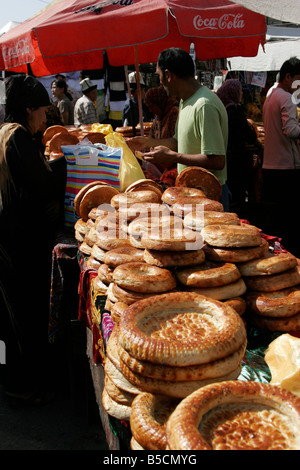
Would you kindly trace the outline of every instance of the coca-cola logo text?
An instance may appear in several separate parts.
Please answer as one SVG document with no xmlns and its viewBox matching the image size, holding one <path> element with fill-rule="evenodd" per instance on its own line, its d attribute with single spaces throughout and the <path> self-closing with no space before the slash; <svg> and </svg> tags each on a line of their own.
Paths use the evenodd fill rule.
<svg viewBox="0 0 300 470">
<path fill-rule="evenodd" d="M 2 55 L 4 60 L 4 62 L 8 62 L 11 59 L 15 59 L 25 55 L 29 54 L 30 50 L 30 48 L 28 44 L 28 39 L 26 38 L 24 39 L 20 39 L 15 46 L 11 47 L 8 47 L 4 46 L 2 51 Z"/>
<path fill-rule="evenodd" d="M 225 14 L 218 18 L 217 17 L 209 18 L 204 18 L 200 15 L 195 16 L 193 22 L 195 29 L 199 30 L 210 29 L 220 30 L 241 29 L 245 27 L 245 22 L 243 18 L 243 14 Z"/>
</svg>

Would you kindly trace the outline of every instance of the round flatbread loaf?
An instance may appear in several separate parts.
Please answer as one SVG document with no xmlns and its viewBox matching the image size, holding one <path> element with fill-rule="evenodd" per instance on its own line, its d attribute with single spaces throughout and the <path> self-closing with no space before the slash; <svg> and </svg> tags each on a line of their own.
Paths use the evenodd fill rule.
<svg viewBox="0 0 300 470">
<path fill-rule="evenodd" d="M 120 207 L 124 207 L 139 203 L 160 203 L 160 198 L 156 191 L 150 190 L 138 190 L 140 191 L 135 191 L 124 193 L 120 193 L 111 198 L 111 204 L 115 209 L 119 209 Z"/>
<path fill-rule="evenodd" d="M 237 215 L 238 214 L 227 212 L 211 211 L 205 210 L 207 211 L 199 211 L 199 206 L 198 210 L 187 213 L 184 217 L 184 226 L 192 229 L 201 231 L 205 225 L 219 225 L 223 224 L 230 225 L 240 225 L 240 220 Z"/>
<path fill-rule="evenodd" d="M 244 277 L 245 282 L 247 286 L 250 290 L 268 292 L 272 292 L 291 287 L 295 286 L 300 284 L 300 265 L 284 272 L 279 273 L 265 276 L 254 276 Z"/>
<path fill-rule="evenodd" d="M 255 381 L 231 381 L 212 384 L 196 391 L 182 401 L 176 408 L 168 420 L 166 429 L 168 450 L 300 450 L 300 399 L 292 393 L 282 388 L 273 385 L 254 382 Z"/>
<path fill-rule="evenodd" d="M 81 218 L 85 221 L 87 221 L 90 213 L 91 209 L 106 204 L 110 204 L 111 198 L 119 192 L 117 189 L 112 187 L 108 185 L 104 185 L 100 183 L 101 184 L 95 185 L 93 184 L 82 196 L 79 206 L 79 214 Z"/>
<path fill-rule="evenodd" d="M 160 199 L 162 195 L 163 191 L 160 185 L 154 181 L 150 179 L 141 179 L 133 183 L 126 188 L 125 193 L 130 192 L 144 190 L 148 190 L 156 192 Z"/>
<path fill-rule="evenodd" d="M 240 365 L 246 349 L 246 340 L 245 343 L 233 353 L 221 359 L 198 365 L 181 367 L 155 364 L 147 361 L 138 360 L 132 356 L 119 345 L 119 358 L 132 372 L 147 377 L 164 381 L 175 382 L 179 382 L 200 380 L 216 378 L 230 373 L 236 370 Z"/>
<path fill-rule="evenodd" d="M 208 244 L 204 244 L 203 249 L 205 253 L 206 259 L 214 261 L 220 261 L 236 263 L 246 262 L 255 259 L 262 257 L 269 249 L 269 245 L 266 239 L 262 238 L 260 246 L 241 248 L 224 248 L 226 247 L 221 248 L 215 247 Z"/>
<path fill-rule="evenodd" d="M 238 267 L 240 271 L 242 276 L 261 276 L 275 274 L 286 271 L 293 268 L 297 266 L 297 258 L 289 253 L 282 253 L 276 254 L 270 253 L 266 253 L 262 258 L 239 264 Z"/>
<path fill-rule="evenodd" d="M 199 265 L 183 269 L 178 269 L 176 272 L 176 276 L 180 283 L 186 286 L 203 287 L 217 287 L 234 282 L 241 278 L 241 274 L 235 264 L 231 263 L 220 263 L 207 261 Z"/>
<path fill-rule="evenodd" d="M 242 278 L 241 278 L 236 281 L 231 283 L 219 286 L 213 287 L 186 287 L 185 289 L 191 292 L 197 293 L 201 295 L 207 296 L 213 299 L 219 300 L 221 301 L 228 300 L 232 298 L 241 296 L 245 294 L 247 290 L 246 284 Z"/>
<path fill-rule="evenodd" d="M 118 266 L 114 269 L 113 276 L 114 283 L 120 286 L 135 292 L 150 293 L 159 293 L 166 292 L 175 288 L 177 284 L 175 276 L 169 270 L 148 264 L 144 262 L 129 262 Z"/>
<path fill-rule="evenodd" d="M 144 249 L 144 261 L 150 264 L 155 265 L 161 267 L 172 268 L 170 267 L 190 266 L 197 265 L 203 263 L 205 260 L 205 254 L 202 248 L 198 250 L 178 251 L 170 251 L 150 250 Z"/>
<path fill-rule="evenodd" d="M 127 405 L 121 404 L 112 399 L 108 393 L 105 387 L 104 388 L 102 394 L 102 404 L 105 411 L 111 416 L 119 420 L 130 421 L 131 406 Z"/>
<path fill-rule="evenodd" d="M 262 292 L 252 291 L 247 294 L 247 303 L 251 311 L 259 315 L 271 317 L 290 317 L 300 312 L 300 285 L 294 287 L 278 290 L 280 291 L 268 292 Z"/>
<path fill-rule="evenodd" d="M 162 195 L 162 202 L 164 203 L 172 206 L 178 199 L 178 198 L 185 197 L 190 197 L 202 198 L 200 197 L 206 198 L 206 196 L 205 192 L 199 189 L 186 187 L 181 187 L 177 186 L 179 187 L 170 187 L 165 190 Z"/>
<path fill-rule="evenodd" d="M 166 440 L 165 425 L 170 415 L 174 410 L 178 403 L 178 400 L 167 397 L 144 392 L 136 396 L 131 406 L 130 428 L 133 436 L 140 446 L 148 450 L 165 450 L 167 441 Z"/>
<path fill-rule="evenodd" d="M 212 246 L 219 247 L 233 247 L 237 248 L 250 247 L 260 246 L 262 242 L 262 238 L 259 230 L 257 227 L 244 224 L 239 225 L 208 225 L 203 228 L 201 233 L 202 233 L 205 242 Z"/>
<path fill-rule="evenodd" d="M 47 145 L 53 136 L 57 134 L 62 133 L 68 134 L 68 129 L 65 127 L 61 125 L 52 125 L 54 126 L 50 126 L 44 131 L 42 139 L 42 145 L 45 146 Z"/>
<path fill-rule="evenodd" d="M 173 398 L 182 399 L 189 395 L 194 391 L 211 383 L 213 383 L 228 380 L 234 380 L 240 375 L 241 367 L 228 374 L 212 378 L 214 379 L 209 379 L 186 381 L 179 381 L 175 382 L 171 381 L 165 381 L 157 379 L 149 378 L 133 372 L 120 360 L 121 367 L 121 371 L 125 378 L 134 385 L 144 391 Z"/>
<path fill-rule="evenodd" d="M 104 263 L 113 268 L 125 263 L 132 262 L 144 262 L 144 250 L 140 250 L 131 246 L 123 246 L 118 248 L 113 249 L 106 252 L 104 258 Z"/>
<path fill-rule="evenodd" d="M 220 200 L 222 192 L 222 187 L 219 181 L 215 175 L 209 171 L 203 168 L 197 167 L 188 167 L 181 171 L 177 177 L 175 182 L 175 186 L 181 186 L 200 189 L 205 192 L 206 196 L 211 199 L 218 201 Z"/>
<path fill-rule="evenodd" d="M 165 251 L 179 251 L 198 250 L 202 248 L 203 244 L 203 238 L 201 233 L 191 230 L 187 228 L 178 228 L 176 225 L 175 227 L 171 227 L 167 230 L 158 231 L 154 230 L 147 233 L 142 234 L 140 242 L 142 247 L 148 249 L 152 250 Z"/>
<path fill-rule="evenodd" d="M 195 365 L 219 359 L 234 352 L 244 343 L 246 336 L 245 326 L 235 311 L 225 304 L 204 296 L 189 292 L 175 292 L 153 296 L 130 305 L 122 317 L 120 323 L 119 343 L 126 351 L 134 357 L 141 360 L 147 360 L 154 363 L 178 366 Z"/>
<path fill-rule="evenodd" d="M 173 204 L 172 209 L 173 212 L 176 216 L 184 218 L 187 214 L 191 212 L 195 212 L 201 214 L 206 211 L 214 211 L 223 213 L 224 209 L 223 205 L 219 202 L 212 199 L 207 198 L 203 197 L 181 197 Z"/>
</svg>

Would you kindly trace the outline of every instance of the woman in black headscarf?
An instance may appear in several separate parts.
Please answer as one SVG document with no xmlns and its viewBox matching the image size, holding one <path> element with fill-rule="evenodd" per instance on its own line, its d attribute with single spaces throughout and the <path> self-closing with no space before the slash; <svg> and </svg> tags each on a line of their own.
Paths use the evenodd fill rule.
<svg viewBox="0 0 300 470">
<path fill-rule="evenodd" d="M 249 172 L 252 167 L 252 161 L 246 150 L 246 144 L 257 144 L 257 137 L 255 129 L 248 123 L 242 104 L 242 87 L 239 79 L 228 79 L 223 82 L 222 86 L 218 89 L 217 94 L 223 103 L 227 111 L 228 117 L 228 124 L 229 128 L 228 133 L 227 162 L 227 182 L 231 195 L 231 203 L 232 209 L 237 209 L 234 205 L 244 203 L 246 199 L 249 176 Z"/>
<path fill-rule="evenodd" d="M 35 139 L 35 135 L 45 130 L 46 112 L 50 103 L 47 91 L 37 79 L 24 75 L 13 75 L 6 80 L 6 113 L 5 122 L 0 128 L 0 341 L 6 345 L 6 364 L 2 366 L 3 383 L 7 396 L 17 398 L 23 401 L 40 399 L 46 385 L 43 379 L 43 372 L 48 373 L 48 336 L 49 302 L 51 271 L 51 255 L 56 231 L 61 222 L 61 209 L 65 180 L 65 163 L 63 159 L 51 162 L 52 167 L 44 158 Z"/>
</svg>

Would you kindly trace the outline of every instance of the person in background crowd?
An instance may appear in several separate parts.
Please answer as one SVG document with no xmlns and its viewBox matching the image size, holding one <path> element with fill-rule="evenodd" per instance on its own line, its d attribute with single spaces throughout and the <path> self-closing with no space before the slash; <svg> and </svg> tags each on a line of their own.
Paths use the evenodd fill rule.
<svg viewBox="0 0 300 470">
<path fill-rule="evenodd" d="M 205 168 L 214 173 L 221 183 L 223 192 L 221 201 L 226 211 L 229 206 L 228 201 L 228 189 L 226 185 L 227 174 L 226 169 L 226 154 L 228 135 L 228 120 L 225 107 L 216 95 L 206 87 L 201 85 L 195 77 L 194 63 L 188 52 L 178 48 L 170 48 L 161 52 L 158 58 L 157 70 L 160 80 L 170 97 L 180 99 L 178 120 L 177 120 L 175 136 L 167 139 L 157 139 L 136 137 L 127 141 L 133 150 L 141 150 L 154 147 L 153 150 L 144 154 L 144 159 L 158 165 L 168 162 L 170 165 L 177 164 L 178 173 L 188 166 L 197 166 Z"/>
<path fill-rule="evenodd" d="M 145 95 L 145 103 L 149 110 L 154 116 L 151 128 L 148 135 L 150 138 L 159 139 L 163 139 L 173 137 L 175 133 L 175 128 L 177 120 L 179 108 L 178 99 L 170 98 L 162 85 L 158 87 L 155 87 L 148 90 Z M 159 169 L 163 172 L 160 180 L 164 182 L 169 186 L 174 186 L 177 173 L 177 167 L 175 163 L 171 167 L 167 162 L 159 165 Z"/>
<path fill-rule="evenodd" d="M 52 82 L 51 88 L 53 97 L 57 100 L 57 106 L 60 113 L 61 118 L 63 125 L 74 125 L 74 109 L 73 100 L 72 96 L 68 93 L 68 89 L 65 80 L 56 80 Z"/>
<path fill-rule="evenodd" d="M 296 226 L 297 213 L 295 209 L 300 199 L 300 147 L 299 143 L 300 135 L 300 128 L 297 115 L 297 99 L 295 93 L 300 83 L 300 60 L 293 57 L 284 62 L 280 70 L 279 83 L 266 100 L 263 109 L 263 120 L 265 132 L 263 166 L 263 178 L 262 201 L 266 206 L 266 214 L 270 224 L 267 229 L 271 235 L 275 235 L 282 238 L 283 247 L 300 257 L 299 237 Z"/>
<path fill-rule="evenodd" d="M 130 87 L 131 95 L 131 100 L 128 98 L 125 103 L 122 116 L 123 122 L 123 126 L 137 126 L 140 120 L 139 113 L 138 95 L 139 91 L 137 87 L 136 76 L 136 72 L 132 72 L 128 75 Z M 140 73 L 140 85 L 142 105 L 143 122 L 149 122 L 152 117 L 147 107 L 144 102 L 146 87 L 144 80 Z"/>
<path fill-rule="evenodd" d="M 56 232 L 61 226 L 62 221 L 63 197 L 66 179 L 66 167 L 64 158 L 48 163 L 42 155 L 35 140 L 35 135 L 46 127 L 46 112 L 50 103 L 48 92 L 36 78 L 22 74 L 9 77 L 6 81 L 6 113 L 5 122 L 0 129 L 0 314 L 0 340 L 4 342 L 6 349 L 6 363 L 0 371 L 2 384 L 8 398 L 22 404 L 34 403 L 39 404 L 47 398 L 51 363 L 49 355 L 48 331 L 51 272 L 51 258 Z"/>
<path fill-rule="evenodd" d="M 67 85 L 67 88 L 68 94 L 67 96 L 70 95 L 71 102 L 72 100 L 75 106 L 76 101 L 80 98 L 81 94 L 74 88 L 70 87 L 68 83 L 67 83 L 67 79 L 65 75 L 61 74 L 57 74 L 55 77 L 56 80 L 64 80 Z"/>
<path fill-rule="evenodd" d="M 97 87 L 89 78 L 84 78 L 80 83 L 83 92 L 83 96 L 77 100 L 75 105 L 74 112 L 74 122 L 75 126 L 80 127 L 81 125 L 85 125 L 97 123 L 98 121 L 97 113 L 95 103 L 96 103 L 98 94 Z"/>
<path fill-rule="evenodd" d="M 227 182 L 230 193 L 230 204 L 232 210 L 236 210 L 238 205 L 244 203 L 247 195 L 249 173 L 251 173 L 253 164 L 251 156 L 246 149 L 246 144 L 256 144 L 257 140 L 257 135 L 254 127 L 250 125 L 246 117 L 243 107 L 241 103 L 242 99 L 242 87 L 239 79 L 229 79 L 224 81 L 220 88 L 217 91 L 217 96 L 220 98 L 226 109 L 228 117 L 228 142 L 226 158 L 227 158 Z"/>
</svg>

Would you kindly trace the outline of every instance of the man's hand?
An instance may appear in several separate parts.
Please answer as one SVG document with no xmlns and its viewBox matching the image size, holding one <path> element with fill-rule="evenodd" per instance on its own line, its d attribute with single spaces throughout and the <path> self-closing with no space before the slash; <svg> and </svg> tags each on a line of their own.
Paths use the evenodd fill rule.
<svg viewBox="0 0 300 470">
<path fill-rule="evenodd" d="M 171 150 L 167 147 L 163 146 L 158 146 L 146 153 L 144 153 L 144 160 L 155 164 L 158 166 L 165 165 L 170 166 L 176 163 L 177 163 L 177 159 L 178 155 L 176 151 Z"/>
</svg>

